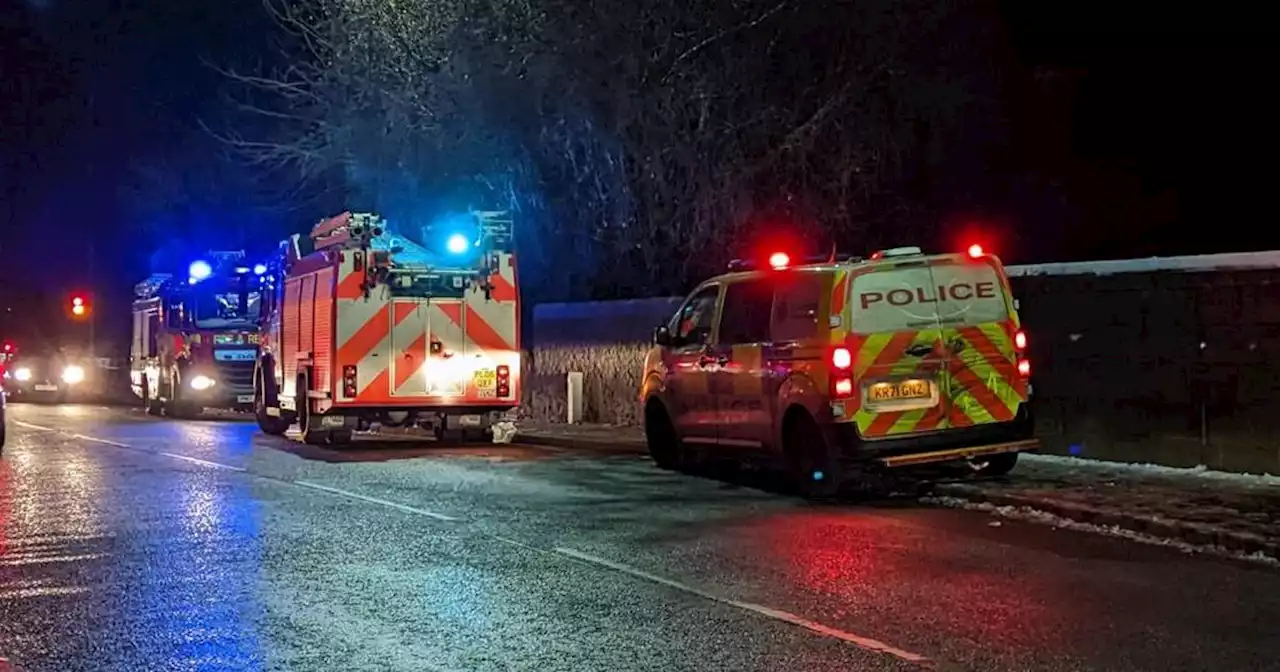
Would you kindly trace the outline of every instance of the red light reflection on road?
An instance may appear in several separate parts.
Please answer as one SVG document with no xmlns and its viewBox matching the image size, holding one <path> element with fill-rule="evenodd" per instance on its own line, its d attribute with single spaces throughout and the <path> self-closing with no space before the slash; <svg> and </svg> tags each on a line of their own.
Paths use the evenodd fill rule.
<svg viewBox="0 0 1280 672">
<path fill-rule="evenodd" d="M 886 629 L 910 630 L 924 622 L 945 639 L 976 640 L 1000 647 L 1053 649 L 1067 645 L 1073 619 L 1088 617 L 1070 614 L 1072 599 L 1069 579 L 1039 576 L 1034 567 L 1011 567 L 1002 564 L 999 555 L 990 556 L 991 544 L 962 544 L 963 532 L 937 534 L 937 526 L 918 524 L 905 512 L 848 509 L 834 512 L 802 511 L 761 519 L 751 524 L 743 536 L 760 544 L 753 551 L 779 562 L 779 570 L 791 586 L 775 586 L 779 591 L 806 590 L 830 609 L 830 618 L 855 620 L 860 624 L 872 618 Z"/>
</svg>

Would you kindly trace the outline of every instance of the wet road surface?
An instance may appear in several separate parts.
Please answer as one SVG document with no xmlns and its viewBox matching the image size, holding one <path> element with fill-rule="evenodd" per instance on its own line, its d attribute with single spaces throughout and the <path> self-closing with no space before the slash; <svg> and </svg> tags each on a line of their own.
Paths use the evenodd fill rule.
<svg viewBox="0 0 1280 672">
<path fill-rule="evenodd" d="M 1182 555 L 1176 551 L 991 518 L 972 512 L 923 508 L 912 501 L 816 507 L 786 496 L 656 470 L 646 459 L 526 446 L 435 447 L 423 442 L 380 441 L 337 452 L 261 435 L 249 422 L 161 421 L 119 408 L 12 405 L 8 444 L 0 461 L 0 657 L 24 670 L 890 670 L 1277 669 L 1280 573 L 1268 568 Z"/>
</svg>

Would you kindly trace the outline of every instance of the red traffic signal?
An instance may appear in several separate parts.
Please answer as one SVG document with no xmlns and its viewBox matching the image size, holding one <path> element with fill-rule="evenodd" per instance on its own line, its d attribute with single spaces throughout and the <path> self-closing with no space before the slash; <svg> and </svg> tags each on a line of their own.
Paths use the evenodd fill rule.
<svg viewBox="0 0 1280 672">
<path fill-rule="evenodd" d="M 88 303 L 85 297 L 78 295 L 73 295 L 71 299 L 71 312 L 73 316 L 82 317 L 88 313 Z"/>
</svg>

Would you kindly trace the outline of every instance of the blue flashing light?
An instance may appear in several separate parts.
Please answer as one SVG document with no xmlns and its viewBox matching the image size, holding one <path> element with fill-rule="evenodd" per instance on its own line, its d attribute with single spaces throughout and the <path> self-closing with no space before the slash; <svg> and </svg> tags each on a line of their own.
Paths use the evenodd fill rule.
<svg viewBox="0 0 1280 672">
<path fill-rule="evenodd" d="M 265 274 L 268 269 L 266 265 L 259 263 L 253 267 L 253 273 L 260 276 Z"/>
<path fill-rule="evenodd" d="M 189 269 L 189 278 L 197 282 L 208 278 L 212 273 L 212 268 L 209 263 L 202 260 L 198 260 L 190 264 Z"/>
<path fill-rule="evenodd" d="M 459 233 L 455 233 L 447 239 L 447 250 L 453 254 L 462 254 L 466 252 L 470 245 L 467 237 Z"/>
</svg>

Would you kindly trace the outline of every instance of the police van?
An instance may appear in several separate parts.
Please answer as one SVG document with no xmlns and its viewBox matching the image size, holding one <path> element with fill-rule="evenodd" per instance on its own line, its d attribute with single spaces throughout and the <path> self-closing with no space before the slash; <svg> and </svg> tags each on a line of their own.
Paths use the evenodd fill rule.
<svg viewBox="0 0 1280 672">
<path fill-rule="evenodd" d="M 1002 475 L 1015 467 L 1018 453 L 1036 448 L 1029 405 L 1032 390 L 1027 345 L 1004 269 L 998 258 L 973 245 L 966 253 L 927 255 L 914 246 L 876 252 L 868 259 L 827 259 L 793 266 L 785 254 L 776 252 L 762 269 L 735 262 L 728 273 L 699 284 L 667 323 L 658 327 L 644 364 L 640 400 L 649 451 L 660 468 L 682 469 L 693 465 L 708 448 L 722 457 L 762 452 L 781 458 L 799 489 L 808 496 L 832 496 L 846 480 L 884 470 L 949 461 L 968 461 L 977 472 Z"/>
</svg>

